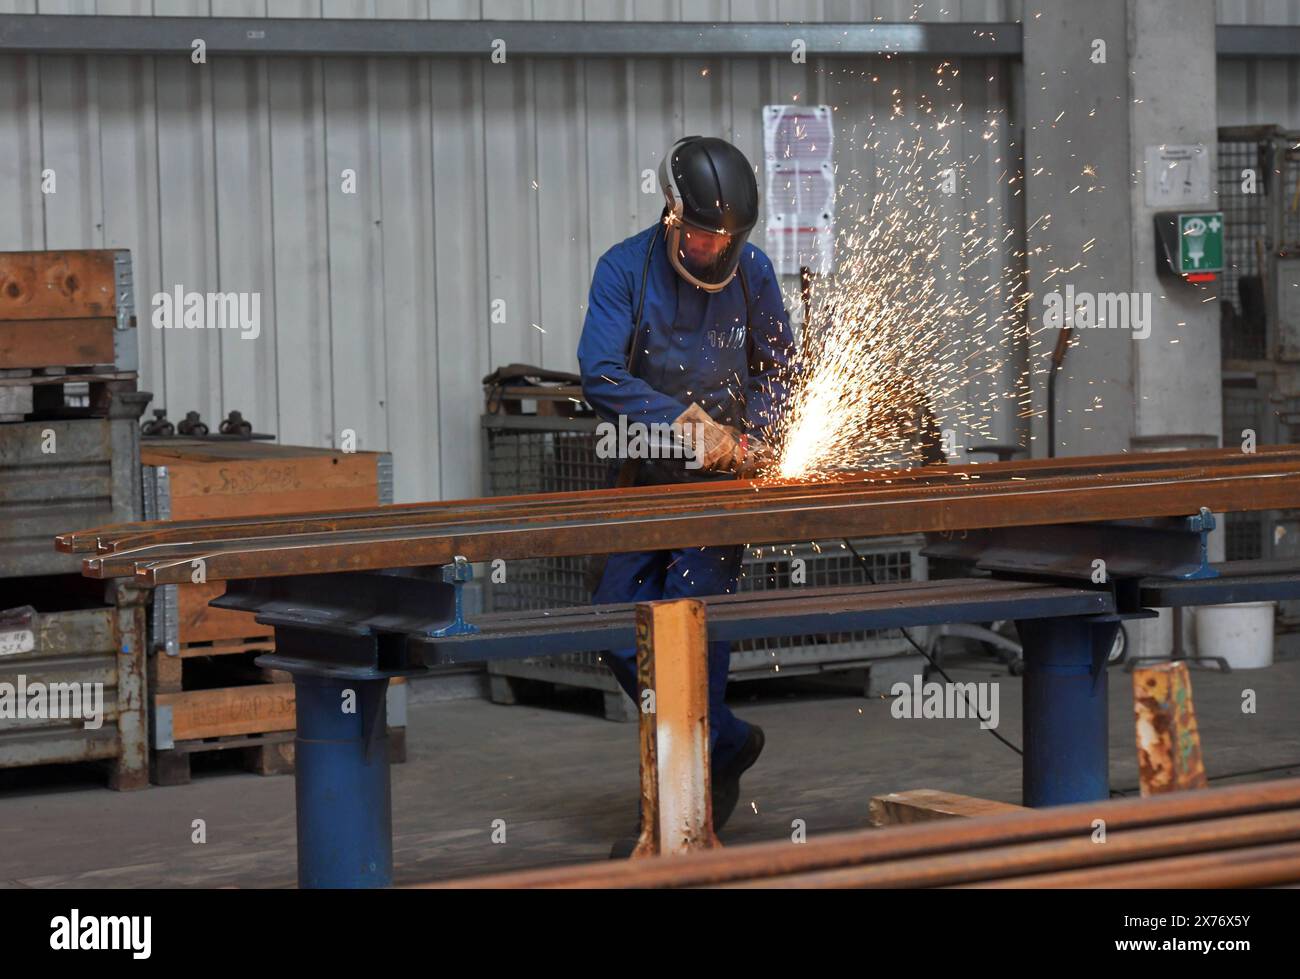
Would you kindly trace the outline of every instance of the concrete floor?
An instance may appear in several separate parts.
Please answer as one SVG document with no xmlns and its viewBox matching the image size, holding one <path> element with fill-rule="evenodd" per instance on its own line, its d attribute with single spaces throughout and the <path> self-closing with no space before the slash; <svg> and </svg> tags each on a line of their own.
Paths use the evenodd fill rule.
<svg viewBox="0 0 1300 979">
<path fill-rule="evenodd" d="M 480 700 L 440 701 L 433 687 L 414 684 L 409 713 L 408 762 L 392 769 L 396 879 L 407 883 L 606 857 L 612 840 L 628 831 L 635 818 L 638 781 L 635 725 L 610 723 L 598 715 L 599 702 L 578 694 L 557 706 L 495 706 Z M 228 769 L 197 774 L 191 785 L 120 794 L 106 790 L 97 774 L 68 767 L 0 773 L 0 887 L 293 886 L 295 882 L 293 778 L 261 777 Z M 867 802 L 873 794 L 926 786 L 1018 803 L 1020 790 L 1020 759 L 970 720 L 895 720 L 885 699 L 868 700 L 841 682 L 784 679 L 732 686 L 736 712 L 766 728 L 767 751 L 742 783 L 742 802 L 722 838 L 730 844 L 789 838 L 792 819 L 804 819 L 809 835 L 867 825 Z M 1300 775 L 1300 659 L 1287 659 L 1266 670 L 1221 675 L 1195 671 L 1194 694 L 1207 767 L 1211 775 L 1281 766 L 1251 779 Z M 1112 786 L 1127 791 L 1136 787 L 1130 676 L 1116 669 L 1110 673 Z M 1020 680 L 968 658 L 949 667 L 954 679 L 1000 681 L 1001 734 L 1020 744 Z M 1258 713 L 1241 713 L 1242 690 L 1257 690 Z M 192 820 L 206 820 L 207 843 L 191 843 Z M 506 821 L 506 843 L 490 842 L 495 819 Z"/>
</svg>

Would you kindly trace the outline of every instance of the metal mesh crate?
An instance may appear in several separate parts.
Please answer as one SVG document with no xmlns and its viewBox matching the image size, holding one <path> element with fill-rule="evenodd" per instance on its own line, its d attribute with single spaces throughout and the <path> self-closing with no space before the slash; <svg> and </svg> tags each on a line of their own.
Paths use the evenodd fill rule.
<svg viewBox="0 0 1300 979">
<path fill-rule="evenodd" d="M 485 496 L 598 489 L 608 485 L 609 465 L 595 456 L 596 418 L 560 418 L 524 415 L 487 415 L 483 416 Z M 871 659 L 906 652 L 911 647 L 897 630 L 751 640 L 733 645 L 731 676 L 740 679 L 862 665 Z M 744 592 L 790 587 L 794 560 L 804 561 L 805 587 L 824 587 L 868 582 L 862 566 L 839 540 L 827 543 L 763 544 L 747 548 L 738 588 Z M 504 581 L 492 583 L 490 568 L 484 576 L 484 607 L 497 612 L 590 604 L 586 557 L 511 561 Z M 604 690 L 609 693 L 607 713 L 622 711 L 612 704 L 622 693 L 597 653 L 579 653 L 568 656 L 492 663 L 487 670 L 491 676 L 537 679 Z M 927 564 L 920 554 L 921 536 L 855 541 L 876 582 L 925 580 Z"/>
<path fill-rule="evenodd" d="M 1218 186 L 1220 206 L 1224 213 L 1224 269 L 1219 281 L 1219 293 L 1223 311 L 1222 356 L 1226 359 L 1259 360 L 1269 356 L 1262 270 L 1264 251 L 1272 237 L 1270 225 L 1270 172 L 1267 165 L 1268 147 L 1258 139 L 1240 138 L 1224 139 L 1228 135 L 1244 138 L 1245 133 L 1222 133 L 1219 142 Z M 1242 172 L 1251 169 L 1257 176 L 1257 194 L 1242 193 Z"/>
</svg>

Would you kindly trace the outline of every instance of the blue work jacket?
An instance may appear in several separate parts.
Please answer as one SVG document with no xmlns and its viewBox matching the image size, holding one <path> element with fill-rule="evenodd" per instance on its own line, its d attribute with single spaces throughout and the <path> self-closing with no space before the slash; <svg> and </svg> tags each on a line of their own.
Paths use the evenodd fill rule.
<svg viewBox="0 0 1300 979">
<path fill-rule="evenodd" d="M 753 244 L 745 245 L 740 264 L 748 288 L 750 307 L 746 330 L 745 292 L 739 272 L 725 288 L 712 294 L 685 281 L 670 264 L 661 228 L 649 261 L 637 356 L 631 373 L 628 367 L 636 310 L 647 251 L 658 224 L 613 246 L 599 259 L 594 273 L 578 353 L 584 395 L 601 419 L 615 423 L 622 414 L 630 422 L 671 424 L 694 401 L 718 422 L 758 434 L 777 417 L 788 383 L 784 372 L 793 354 L 793 336 L 775 271 L 769 258 Z"/>
</svg>

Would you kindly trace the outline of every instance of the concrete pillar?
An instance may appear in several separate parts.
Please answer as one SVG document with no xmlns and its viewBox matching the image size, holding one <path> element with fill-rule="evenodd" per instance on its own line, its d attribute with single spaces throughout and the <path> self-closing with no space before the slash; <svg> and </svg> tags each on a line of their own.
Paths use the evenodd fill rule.
<svg viewBox="0 0 1300 979">
<path fill-rule="evenodd" d="M 1029 307 L 1033 400 L 1032 455 L 1047 456 L 1047 376 L 1057 331 L 1045 328 L 1045 300 L 1049 293 L 1074 294 L 1128 293 L 1150 308 L 1150 333 L 1140 340 L 1132 322 L 1099 328 L 1077 328 L 1056 385 L 1056 454 L 1062 456 L 1218 444 L 1221 426 L 1218 302 L 1201 302 L 1214 292 L 1156 276 L 1153 215 L 1156 210 L 1213 208 L 1215 184 L 1216 108 L 1213 0 L 1096 0 L 1088 4 L 1046 4 L 1025 18 L 1024 129 L 1029 287 L 1035 295 Z M 1209 198 L 1172 206 L 1148 206 L 1144 165 L 1148 146 L 1200 143 L 1209 155 Z"/>
<path fill-rule="evenodd" d="M 1197 286 L 1157 276 L 1153 220 L 1156 210 L 1217 209 L 1217 108 L 1214 0 L 1129 0 L 1130 69 L 1133 80 L 1130 131 L 1135 179 L 1132 186 L 1135 291 L 1152 293 L 1152 329 L 1149 338 L 1135 343 L 1133 449 L 1219 446 L 1222 433 L 1220 314 L 1216 284 Z M 1180 205 L 1150 206 L 1147 201 L 1146 148 L 1161 145 L 1202 145 L 1207 155 L 1207 193 Z"/>
</svg>

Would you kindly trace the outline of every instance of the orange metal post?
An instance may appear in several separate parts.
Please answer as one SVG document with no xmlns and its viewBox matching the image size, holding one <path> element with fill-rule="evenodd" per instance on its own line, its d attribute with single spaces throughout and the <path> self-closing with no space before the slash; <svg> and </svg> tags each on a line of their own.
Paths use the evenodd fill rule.
<svg viewBox="0 0 1300 979">
<path fill-rule="evenodd" d="M 639 604 L 636 609 L 637 656 L 640 723 L 642 807 L 641 834 L 632 858 L 664 854 L 675 854 L 720 846 L 712 827 L 708 701 L 706 605 L 694 599 Z"/>
<path fill-rule="evenodd" d="M 1190 677 L 1186 662 L 1176 661 L 1135 669 L 1133 674 L 1138 760 L 1141 794 L 1145 796 L 1194 788 L 1206 788 L 1208 784 L 1204 765 L 1193 703 Z"/>
</svg>

